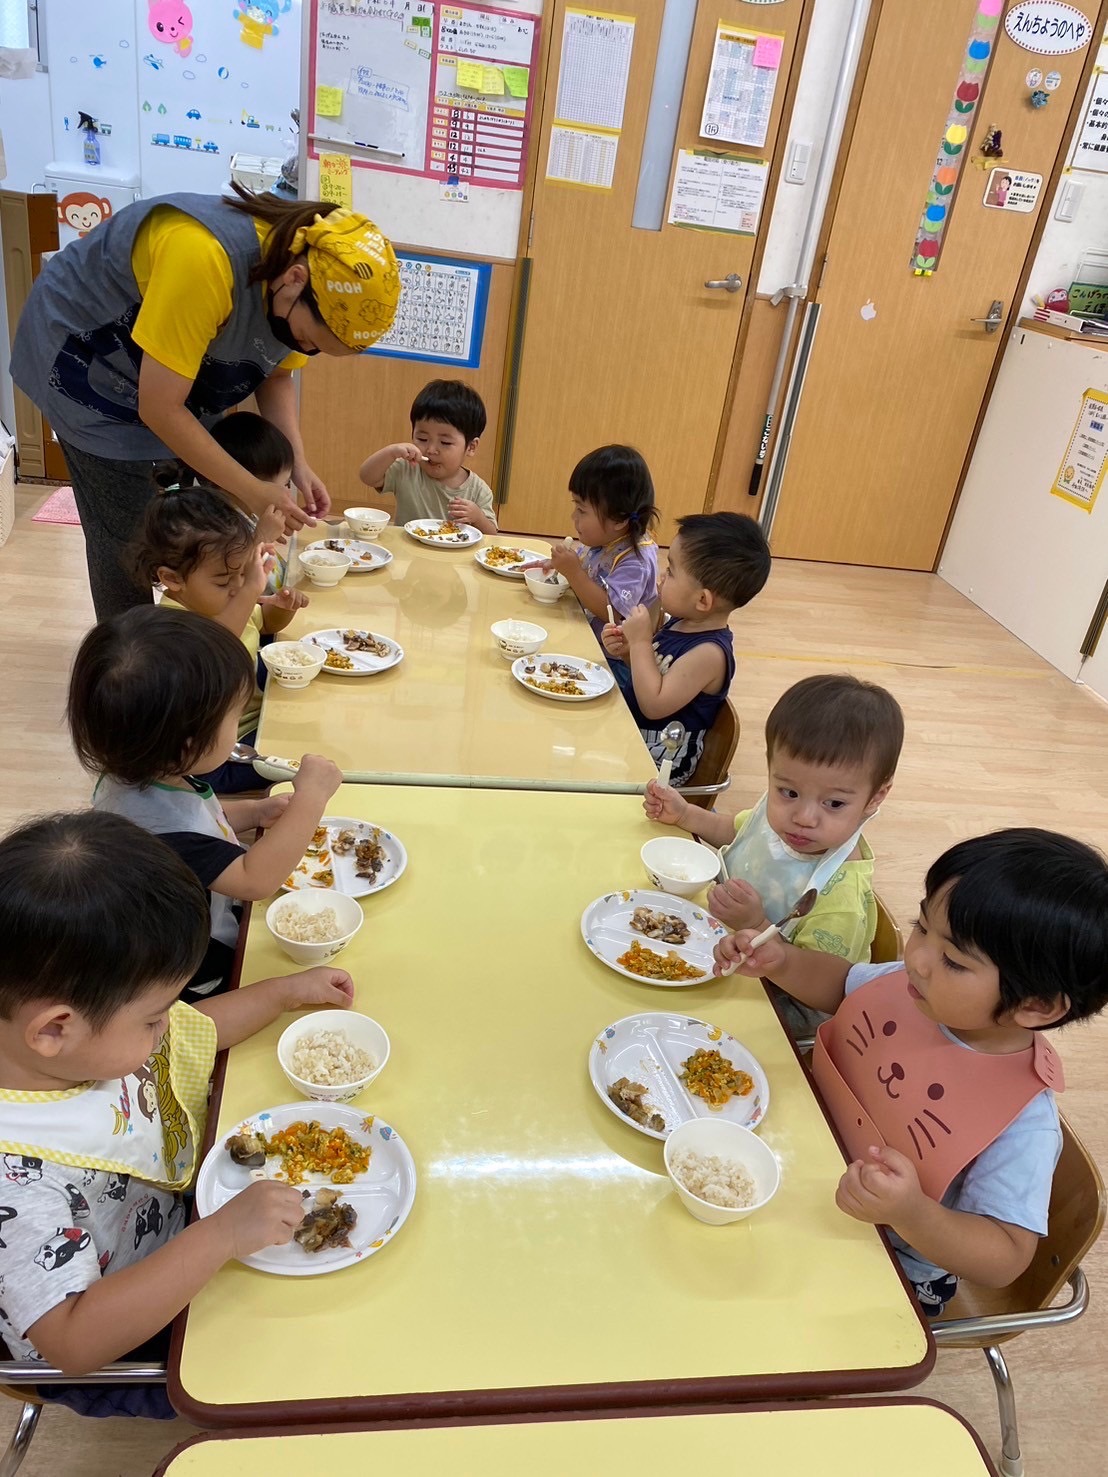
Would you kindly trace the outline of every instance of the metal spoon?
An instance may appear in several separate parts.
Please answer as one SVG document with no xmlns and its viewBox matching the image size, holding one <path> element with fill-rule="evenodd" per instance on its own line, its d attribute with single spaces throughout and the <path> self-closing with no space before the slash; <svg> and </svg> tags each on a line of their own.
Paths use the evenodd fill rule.
<svg viewBox="0 0 1108 1477">
<path fill-rule="evenodd" d="M 240 742 L 233 747 L 230 757 L 231 762 L 247 764 L 253 764 L 256 759 L 273 769 L 284 771 L 290 778 L 296 775 L 299 766 L 291 760 L 277 757 L 261 755 L 257 749 L 248 744 Z"/>
<path fill-rule="evenodd" d="M 674 721 L 667 726 L 662 735 L 662 741 L 666 751 L 666 756 L 659 767 L 658 781 L 660 785 L 669 786 L 674 759 L 678 750 L 686 737 L 686 730 L 680 722 Z"/>
<path fill-rule="evenodd" d="M 806 891 L 791 912 L 777 923 L 771 924 L 752 938 L 740 959 L 725 966 L 721 971 L 721 978 L 733 974 L 740 964 L 745 963 L 757 949 L 792 921 L 807 916 L 816 902 L 818 894 L 815 888 Z"/>
</svg>

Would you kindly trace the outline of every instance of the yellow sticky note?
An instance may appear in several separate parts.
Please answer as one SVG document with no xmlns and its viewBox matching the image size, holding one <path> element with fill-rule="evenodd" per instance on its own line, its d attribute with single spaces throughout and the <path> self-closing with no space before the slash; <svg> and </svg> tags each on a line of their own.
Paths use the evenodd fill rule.
<svg viewBox="0 0 1108 1477">
<path fill-rule="evenodd" d="M 503 66 L 502 71 L 508 92 L 512 97 L 524 98 L 528 95 L 529 81 L 529 71 L 527 67 L 519 66 Z"/>
<path fill-rule="evenodd" d="M 320 156 L 320 199 L 351 209 L 353 205 L 352 188 L 352 169 L 350 156 L 345 154 L 325 154 Z"/>
<path fill-rule="evenodd" d="M 505 90 L 505 79 L 499 68 L 491 66 L 483 66 L 482 70 L 483 74 L 481 92 L 486 95 L 503 95 Z"/>
<path fill-rule="evenodd" d="M 486 69 L 481 63 L 466 61 L 459 59 L 457 65 L 457 86 L 464 88 L 477 91 L 483 90 L 484 73 Z"/>
<path fill-rule="evenodd" d="M 343 106 L 343 90 L 339 87 L 318 85 L 316 89 L 316 115 L 326 117 L 341 117 Z"/>
</svg>

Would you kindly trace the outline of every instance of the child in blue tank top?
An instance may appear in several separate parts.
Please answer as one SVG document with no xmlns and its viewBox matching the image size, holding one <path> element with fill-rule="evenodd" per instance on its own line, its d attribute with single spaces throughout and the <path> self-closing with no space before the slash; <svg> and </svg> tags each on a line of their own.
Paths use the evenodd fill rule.
<svg viewBox="0 0 1108 1477">
<path fill-rule="evenodd" d="M 655 635 L 649 610 L 639 604 L 620 625 L 605 625 L 600 636 L 623 694 L 656 764 L 667 754 L 661 737 L 669 724 L 679 722 L 686 735 L 674 758 L 671 784 L 678 788 L 688 782 L 702 753 L 705 738 L 727 696 L 735 668 L 733 636 L 728 623 L 732 611 L 748 604 L 767 582 L 772 558 L 763 532 L 752 518 L 728 512 L 684 516 L 677 520 L 679 531 L 668 553 L 668 566 L 659 583 L 659 595 L 667 617 Z"/>
</svg>

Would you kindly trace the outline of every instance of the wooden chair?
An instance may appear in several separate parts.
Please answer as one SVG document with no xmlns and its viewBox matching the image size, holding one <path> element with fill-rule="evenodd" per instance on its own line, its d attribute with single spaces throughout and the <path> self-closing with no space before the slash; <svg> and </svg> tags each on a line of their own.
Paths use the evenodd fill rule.
<svg viewBox="0 0 1108 1477">
<path fill-rule="evenodd" d="M 932 1329 L 937 1347 L 981 1348 L 994 1378 L 1003 1445 L 998 1465 L 1002 1477 L 1023 1477 L 1024 1467 L 1019 1441 L 1014 1390 L 1000 1345 L 1029 1329 L 1055 1327 L 1076 1321 L 1087 1309 L 1090 1291 L 1080 1263 L 1098 1237 L 1105 1223 L 1106 1203 L 1105 1188 L 1097 1167 L 1064 1116 L 1061 1120 L 1063 1147 L 1052 1185 L 1048 1234 L 1042 1238 L 1029 1268 L 1011 1285 L 1002 1289 L 985 1289 L 963 1279 L 956 1295 Z M 1052 1306 L 1055 1298 L 1068 1282 L 1071 1298 L 1059 1306 Z"/>
<path fill-rule="evenodd" d="M 98 1385 L 115 1384 L 166 1384 L 166 1369 L 163 1363 L 127 1361 L 114 1363 L 88 1376 L 74 1377 L 48 1365 L 12 1358 L 4 1343 L 0 1343 L 0 1393 L 22 1402 L 22 1411 L 7 1448 L 0 1455 L 0 1477 L 13 1477 L 23 1463 L 35 1432 L 44 1405 L 49 1404 L 36 1392 L 38 1386 L 90 1384 Z"/>
<path fill-rule="evenodd" d="M 877 916 L 876 931 L 871 946 L 870 959 L 871 963 L 883 963 L 899 961 L 903 958 L 903 939 L 899 928 L 891 914 L 879 895 L 874 892 L 874 900 Z"/>
<path fill-rule="evenodd" d="M 680 792 L 695 805 L 710 809 L 715 797 L 730 786 L 730 765 L 736 750 L 740 733 L 740 721 L 733 705 L 728 698 L 722 705 L 712 726 L 706 735 L 703 750 L 687 785 Z"/>
</svg>

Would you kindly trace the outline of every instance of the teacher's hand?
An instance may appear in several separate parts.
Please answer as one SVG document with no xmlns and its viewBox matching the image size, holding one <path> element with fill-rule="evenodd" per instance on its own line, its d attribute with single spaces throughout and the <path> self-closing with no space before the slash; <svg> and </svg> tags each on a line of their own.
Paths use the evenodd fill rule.
<svg viewBox="0 0 1108 1477">
<path fill-rule="evenodd" d="M 324 483 L 305 462 L 296 462 L 293 467 L 292 478 L 294 484 L 301 494 L 308 513 L 316 517 L 322 517 L 330 511 L 331 499 Z"/>
<path fill-rule="evenodd" d="M 283 522 L 283 533 L 289 536 L 301 528 L 314 526 L 315 518 L 311 512 L 299 506 L 295 490 L 282 490 L 279 494 L 272 484 L 252 478 L 253 488 L 248 494 L 244 489 L 235 494 L 255 518 L 262 519 L 273 513 Z"/>
</svg>

